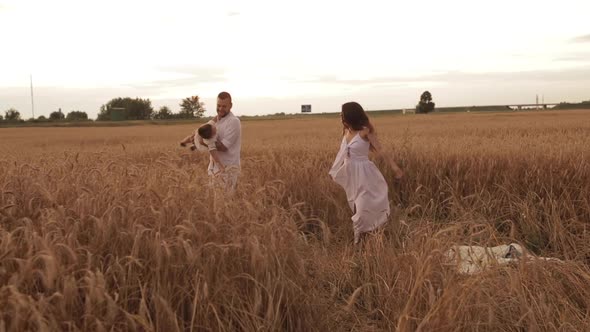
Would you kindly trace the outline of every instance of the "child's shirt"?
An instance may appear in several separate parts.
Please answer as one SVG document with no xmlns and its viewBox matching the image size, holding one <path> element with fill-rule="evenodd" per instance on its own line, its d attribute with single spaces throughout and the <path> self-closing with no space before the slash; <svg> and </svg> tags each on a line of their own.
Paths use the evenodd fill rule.
<svg viewBox="0 0 590 332">
<path fill-rule="evenodd" d="M 217 133 L 208 139 L 203 139 L 203 142 L 206 146 L 207 144 L 207 148 L 210 152 L 212 150 L 216 150 L 217 134 Z M 195 139 L 194 139 L 196 147 L 200 146 L 199 139 L 200 135 L 199 137 L 197 130 L 195 130 Z M 206 123 L 216 127 L 216 122 L 212 120 L 211 120 Z"/>
</svg>

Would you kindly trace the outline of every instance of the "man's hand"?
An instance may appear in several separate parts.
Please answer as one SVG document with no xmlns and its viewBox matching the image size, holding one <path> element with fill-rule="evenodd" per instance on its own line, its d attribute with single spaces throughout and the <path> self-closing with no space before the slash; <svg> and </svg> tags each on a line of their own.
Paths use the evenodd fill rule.
<svg viewBox="0 0 590 332">
<path fill-rule="evenodd" d="M 219 139 L 216 143 L 217 152 L 218 151 L 223 152 L 227 152 L 227 147 L 220 142 L 220 141 Z"/>
</svg>

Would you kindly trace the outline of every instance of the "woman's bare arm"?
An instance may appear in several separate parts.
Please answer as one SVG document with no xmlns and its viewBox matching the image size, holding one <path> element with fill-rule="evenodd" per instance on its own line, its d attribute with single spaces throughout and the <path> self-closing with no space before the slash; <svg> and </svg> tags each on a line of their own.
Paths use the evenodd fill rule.
<svg viewBox="0 0 590 332">
<path fill-rule="evenodd" d="M 377 156 L 388 163 L 393 170 L 395 175 L 395 179 L 401 179 L 403 176 L 403 172 L 396 162 L 393 156 L 393 152 L 385 154 L 383 150 L 382 146 L 376 135 L 368 132 L 365 134 L 363 129 L 363 132 L 361 132 L 361 136 L 366 135 L 366 137 L 369 141 L 375 152 Z"/>
</svg>

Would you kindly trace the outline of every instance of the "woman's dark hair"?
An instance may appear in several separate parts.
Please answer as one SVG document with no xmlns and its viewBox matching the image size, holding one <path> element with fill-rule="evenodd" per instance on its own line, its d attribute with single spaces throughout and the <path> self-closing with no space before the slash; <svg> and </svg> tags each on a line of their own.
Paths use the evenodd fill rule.
<svg viewBox="0 0 590 332">
<path fill-rule="evenodd" d="M 361 105 L 356 102 L 348 102 L 343 104 L 341 114 L 343 124 L 345 129 L 351 129 L 356 131 L 360 131 L 365 127 L 369 128 L 370 132 L 372 133 L 374 132 L 374 128 L 370 122 L 368 117 Z"/>
<path fill-rule="evenodd" d="M 210 124 L 204 124 L 198 128 L 198 135 L 204 139 L 210 139 L 213 135 L 213 126 Z"/>
</svg>

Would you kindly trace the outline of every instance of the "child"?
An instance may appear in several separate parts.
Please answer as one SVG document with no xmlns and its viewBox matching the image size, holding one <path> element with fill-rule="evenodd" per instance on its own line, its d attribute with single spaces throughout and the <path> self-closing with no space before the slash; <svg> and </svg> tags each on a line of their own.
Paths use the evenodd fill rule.
<svg viewBox="0 0 590 332">
<path fill-rule="evenodd" d="M 216 127 L 217 117 L 200 126 L 193 134 L 186 137 L 180 142 L 180 146 L 184 147 L 189 143 L 194 144 L 189 148 L 193 151 L 197 149 L 197 146 L 206 146 L 215 164 L 217 164 L 220 173 L 225 172 L 225 166 L 221 162 L 219 158 L 216 146 L 217 138 L 217 131 Z"/>
</svg>

